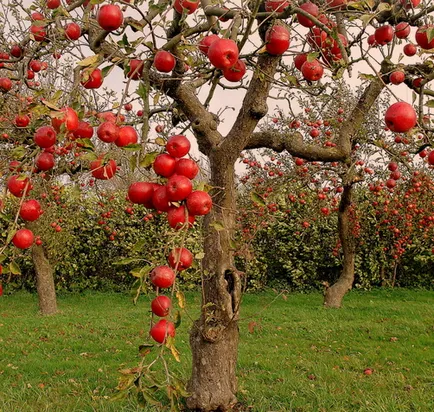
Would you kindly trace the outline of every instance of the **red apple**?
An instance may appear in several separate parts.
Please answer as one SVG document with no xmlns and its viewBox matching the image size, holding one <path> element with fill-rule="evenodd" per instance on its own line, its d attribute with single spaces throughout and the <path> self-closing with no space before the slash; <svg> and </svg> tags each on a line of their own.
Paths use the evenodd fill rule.
<svg viewBox="0 0 434 412">
<path fill-rule="evenodd" d="M 22 197 L 23 195 L 28 193 L 32 188 L 32 186 L 28 177 L 21 176 L 17 175 L 14 175 L 10 176 L 7 182 L 7 186 L 10 193 L 17 197 Z"/>
<path fill-rule="evenodd" d="M 176 158 L 182 157 L 189 153 L 190 148 L 191 144 L 187 137 L 183 135 L 172 135 L 168 140 L 165 147 L 167 152 L 172 156 Z"/>
<path fill-rule="evenodd" d="M 90 167 L 91 172 L 93 177 L 97 178 L 95 179 L 106 180 L 111 179 L 116 173 L 117 166 L 116 162 L 112 159 L 109 160 L 103 165 L 104 155 L 101 155 L 99 158 L 91 162 Z"/>
<path fill-rule="evenodd" d="M 20 58 L 23 54 L 23 50 L 20 45 L 16 44 L 11 47 L 10 52 L 11 56 L 12 56 L 16 58 Z"/>
<path fill-rule="evenodd" d="M 60 5 L 60 0 L 47 0 L 47 8 L 51 9 L 55 9 L 59 7 Z"/>
<path fill-rule="evenodd" d="M 397 85 L 401 84 L 405 79 L 405 73 L 401 71 L 398 70 L 393 72 L 389 75 L 389 79 L 392 84 Z"/>
<path fill-rule="evenodd" d="M 200 40 L 199 44 L 198 45 L 199 49 L 203 54 L 207 55 L 208 53 L 209 48 L 212 43 L 220 39 L 220 37 L 219 36 L 215 34 L 211 34 L 211 35 L 206 36 Z"/>
<path fill-rule="evenodd" d="M 377 28 L 375 31 L 375 39 L 376 43 L 380 45 L 384 45 L 391 42 L 393 38 L 394 34 L 394 28 L 390 25 L 386 24 Z"/>
<path fill-rule="evenodd" d="M 73 131 L 73 135 L 76 139 L 80 138 L 84 139 L 88 139 L 92 138 L 94 133 L 94 129 L 88 122 L 84 121 L 80 121 L 78 127 Z"/>
<path fill-rule="evenodd" d="M 167 196 L 171 202 L 181 201 L 187 198 L 187 197 L 192 191 L 192 185 L 191 180 L 184 176 L 180 175 L 173 174 L 168 180 L 166 184 L 166 190 Z"/>
<path fill-rule="evenodd" d="M 184 12 L 188 14 L 192 14 L 197 9 L 199 4 L 199 0 L 175 0 L 173 4 L 174 9 L 180 14 L 183 14 Z"/>
<path fill-rule="evenodd" d="M 167 73 L 171 71 L 175 68 L 176 62 L 175 58 L 170 52 L 163 50 L 159 50 L 155 55 L 154 61 L 154 65 L 157 70 L 161 72 Z"/>
<path fill-rule="evenodd" d="M 167 219 L 170 227 L 175 229 L 179 229 L 186 224 L 186 214 L 188 221 L 188 227 L 192 226 L 195 220 L 195 215 L 189 214 L 187 210 L 183 205 L 179 207 L 170 207 L 167 213 Z"/>
<path fill-rule="evenodd" d="M 422 0 L 400 0 L 401 3 L 407 10 L 418 7 L 421 1 Z"/>
<path fill-rule="evenodd" d="M 157 174 L 164 177 L 169 177 L 174 173 L 176 165 L 176 159 L 172 156 L 164 153 L 159 155 L 155 158 L 153 165 L 153 168 L 156 174 Z"/>
<path fill-rule="evenodd" d="M 106 4 L 101 6 L 97 14 L 97 21 L 101 28 L 107 31 L 113 31 L 118 29 L 122 25 L 123 21 L 123 14 L 119 6 L 114 4 Z"/>
<path fill-rule="evenodd" d="M 166 186 L 160 186 L 154 190 L 152 197 L 152 203 L 154 208 L 159 211 L 164 212 L 168 212 L 171 206 L 170 205 L 170 199 L 168 198 Z"/>
<path fill-rule="evenodd" d="M 52 125 L 57 132 L 59 132 L 62 125 L 65 124 L 66 130 L 69 131 L 73 131 L 78 128 L 79 121 L 77 113 L 73 109 L 69 107 L 64 107 L 58 112 L 52 114 Z"/>
<path fill-rule="evenodd" d="M 32 246 L 32 245 L 34 241 L 34 236 L 32 231 L 24 228 L 17 231 L 12 239 L 12 242 L 17 248 L 22 249 L 26 249 Z"/>
<path fill-rule="evenodd" d="M 47 33 L 46 32 L 45 28 L 42 26 L 38 26 L 32 25 L 30 28 L 31 35 L 32 35 L 35 41 L 39 42 L 43 42 L 46 38 Z"/>
<path fill-rule="evenodd" d="M 265 10 L 268 12 L 274 12 L 272 11 L 278 12 L 282 12 L 290 5 L 290 1 L 286 0 L 266 0 L 265 3 Z"/>
<path fill-rule="evenodd" d="M 409 104 L 405 102 L 398 102 L 391 105 L 387 110 L 385 116 L 385 121 L 388 128 L 392 131 L 398 133 L 403 133 L 407 132 L 415 126 L 417 122 L 417 115 L 413 107 Z"/>
<path fill-rule="evenodd" d="M 281 55 L 288 49 L 290 42 L 290 36 L 288 31 L 285 27 L 278 25 L 273 25 L 267 32 L 265 36 L 266 45 L 266 49 L 269 54 L 276 55 Z"/>
<path fill-rule="evenodd" d="M 128 197 L 131 202 L 137 204 L 142 204 L 146 205 L 152 200 L 154 192 L 154 187 L 152 183 L 146 182 L 134 182 L 129 186 L 128 193 Z"/>
<path fill-rule="evenodd" d="M 193 216 L 200 215 L 205 215 L 209 213 L 212 207 L 212 199 L 210 195 L 206 192 L 198 190 L 196 190 L 189 195 L 186 202 L 187 208 L 190 214 L 195 215 Z"/>
<path fill-rule="evenodd" d="M 16 126 L 22 128 L 29 126 L 30 120 L 29 116 L 25 115 L 17 115 L 14 121 Z"/>
<path fill-rule="evenodd" d="M 143 60 L 135 59 L 131 59 L 129 65 L 130 69 L 127 75 L 127 76 L 133 80 L 138 80 L 141 78 L 144 66 L 144 64 Z"/>
<path fill-rule="evenodd" d="M 302 66 L 307 60 L 307 53 L 300 53 L 302 54 L 297 54 L 294 59 L 294 64 L 296 68 L 300 71 Z"/>
<path fill-rule="evenodd" d="M 395 36 L 400 39 L 405 39 L 409 36 L 411 29 L 410 25 L 406 22 L 401 22 L 397 24 L 395 28 Z"/>
<path fill-rule="evenodd" d="M 81 76 L 81 84 L 87 89 L 96 89 L 100 87 L 103 83 L 104 78 L 103 80 L 102 71 L 98 68 L 94 68 L 96 69 L 86 69 L 82 71 Z"/>
<path fill-rule="evenodd" d="M 110 143 L 114 142 L 118 139 L 119 135 L 119 128 L 115 123 L 111 122 L 103 122 L 97 129 L 97 135 L 99 139 L 106 143 Z"/>
<path fill-rule="evenodd" d="M 174 337 L 176 332 L 175 327 L 173 323 L 164 319 L 162 319 L 159 321 L 151 328 L 150 333 L 151 337 L 157 342 L 162 344 L 165 343 L 167 336 L 169 336 Z"/>
<path fill-rule="evenodd" d="M 405 55 L 410 57 L 415 55 L 417 52 L 417 47 L 413 44 L 409 43 L 404 46 L 403 51 Z"/>
<path fill-rule="evenodd" d="M 151 309 L 153 313 L 157 316 L 161 317 L 165 317 L 169 315 L 172 305 L 171 300 L 168 296 L 160 295 L 153 299 L 151 303 Z"/>
<path fill-rule="evenodd" d="M 307 80 L 312 81 L 316 81 L 320 79 L 322 77 L 324 70 L 321 64 L 318 60 L 315 59 L 311 61 L 307 61 L 302 65 L 301 70 L 303 77 Z"/>
<path fill-rule="evenodd" d="M 8 78 L 0 78 L 0 90 L 3 92 L 7 92 L 11 90 L 12 86 L 12 81 Z"/>
<path fill-rule="evenodd" d="M 57 137 L 55 130 L 50 126 L 43 126 L 39 128 L 35 131 L 34 138 L 35 144 L 42 148 L 48 148 L 53 146 L 56 142 L 56 135 Z"/>
<path fill-rule="evenodd" d="M 390 162 L 388 165 L 388 170 L 392 172 L 396 171 L 398 168 L 398 164 L 395 162 Z"/>
<path fill-rule="evenodd" d="M 37 72 L 41 71 L 42 67 L 42 63 L 40 61 L 36 60 L 32 60 L 29 64 L 29 66 L 32 71 L 37 73 Z"/>
<path fill-rule="evenodd" d="M 55 164 L 54 155 L 48 152 L 41 152 L 36 158 L 35 162 L 35 166 L 41 171 L 47 171 L 53 168 Z"/>
<path fill-rule="evenodd" d="M 193 255 L 188 249 L 184 248 L 174 248 L 170 253 L 168 257 L 168 262 L 171 268 L 180 272 L 189 268 L 190 268 L 193 262 Z"/>
<path fill-rule="evenodd" d="M 233 40 L 229 39 L 218 39 L 212 43 L 209 47 L 208 52 L 208 57 L 211 63 L 217 68 L 223 70 L 233 66 L 237 62 L 239 54 L 237 44 Z"/>
<path fill-rule="evenodd" d="M 81 35 L 81 30 L 80 26 L 76 23 L 72 22 L 73 23 L 68 23 L 65 27 L 65 37 L 70 40 L 78 40 Z"/>
<path fill-rule="evenodd" d="M 41 205 L 38 201 L 34 199 L 29 199 L 31 200 L 24 201 L 21 206 L 20 209 L 19 214 L 22 219 L 28 221 L 34 221 L 38 219 L 42 213 Z"/>
<path fill-rule="evenodd" d="M 303 4 L 298 7 L 312 16 L 317 18 L 319 14 L 319 10 L 318 6 L 313 3 L 309 2 L 307 2 Z M 305 27 L 313 27 L 315 24 L 312 20 L 298 13 L 297 18 L 300 24 Z"/>
<path fill-rule="evenodd" d="M 119 128 L 118 137 L 114 142 L 116 146 L 120 147 L 124 147 L 132 144 L 136 144 L 138 141 L 138 136 L 136 130 L 131 126 L 123 126 Z"/>
<path fill-rule="evenodd" d="M 163 265 L 162 266 L 158 266 L 153 269 L 150 273 L 150 279 L 152 284 L 157 287 L 162 288 L 167 288 L 172 286 L 175 280 L 175 273 L 169 266 Z"/>
<path fill-rule="evenodd" d="M 185 158 L 181 159 L 178 159 L 176 163 L 175 170 L 176 174 L 185 176 L 191 180 L 198 174 L 199 170 L 199 168 L 196 162 L 191 159 Z"/>
<path fill-rule="evenodd" d="M 433 49 L 434 47 L 434 36 L 433 38 L 434 31 L 434 25 L 426 25 L 419 27 L 417 31 L 415 36 L 416 42 L 422 49 Z M 429 38 L 428 34 L 430 34 Z"/>
<path fill-rule="evenodd" d="M 223 69 L 223 75 L 225 79 L 231 82 L 238 82 L 242 79 L 246 72 L 246 65 L 243 60 L 238 60 L 235 64 L 235 65 L 227 69 Z"/>
</svg>

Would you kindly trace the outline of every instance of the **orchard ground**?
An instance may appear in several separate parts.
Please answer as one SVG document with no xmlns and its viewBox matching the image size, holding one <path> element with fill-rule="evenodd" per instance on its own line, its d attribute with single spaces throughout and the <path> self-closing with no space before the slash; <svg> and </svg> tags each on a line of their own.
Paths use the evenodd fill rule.
<svg viewBox="0 0 434 412">
<path fill-rule="evenodd" d="M 240 410 L 263 411 L 434 411 L 434 351 L 433 347 L 434 325 L 434 291 L 395 289 L 382 289 L 368 292 L 352 291 L 345 300 L 345 310 L 322 309 L 322 294 L 278 294 L 272 291 L 244 296 L 240 323 L 241 339 L 238 370 Z M 37 295 L 18 293 L 2 296 L 0 303 L 0 411 L 140 411 L 134 398 L 111 402 L 119 376 L 118 369 L 136 366 L 139 360 L 137 347 L 147 341 L 150 296 L 143 296 L 135 307 L 128 295 L 108 293 L 64 294 L 59 297 L 60 314 L 50 317 L 41 317 L 35 311 Z M 188 346 L 188 331 L 197 312 L 183 315 L 183 321 L 177 331 L 176 344 L 181 353 L 181 364 L 171 363 L 187 379 L 191 362 Z M 186 306 L 196 311 L 199 305 L 200 294 L 188 293 Z"/>
</svg>

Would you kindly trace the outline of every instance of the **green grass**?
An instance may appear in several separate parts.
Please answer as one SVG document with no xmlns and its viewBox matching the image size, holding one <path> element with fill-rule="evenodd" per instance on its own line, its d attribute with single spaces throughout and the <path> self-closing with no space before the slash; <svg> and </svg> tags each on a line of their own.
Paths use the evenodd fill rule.
<svg viewBox="0 0 434 412">
<path fill-rule="evenodd" d="M 353 292 L 346 298 L 344 310 L 326 310 L 321 307 L 322 296 L 318 294 L 288 294 L 286 300 L 270 292 L 244 296 L 240 325 L 239 382 L 239 400 L 254 411 L 434 411 L 434 291 L 376 290 L 371 292 Z M 139 359 L 136 348 L 147 339 L 148 319 L 149 298 L 143 297 L 135 307 L 128 296 L 120 294 L 105 294 L 63 295 L 59 297 L 60 314 L 52 317 L 42 317 L 37 314 L 37 296 L 20 293 L 0 298 L 0 412 L 29 411 L 139 411 L 133 399 L 113 402 L 109 400 L 118 379 L 117 368 L 137 366 Z M 176 345 L 181 351 L 181 365 L 176 367 L 186 378 L 191 364 L 188 350 L 188 320 L 186 316 L 177 335 Z M 199 295 L 187 295 L 188 305 L 196 316 Z M 373 375 L 366 375 L 362 372 L 368 367 L 373 369 Z"/>
</svg>

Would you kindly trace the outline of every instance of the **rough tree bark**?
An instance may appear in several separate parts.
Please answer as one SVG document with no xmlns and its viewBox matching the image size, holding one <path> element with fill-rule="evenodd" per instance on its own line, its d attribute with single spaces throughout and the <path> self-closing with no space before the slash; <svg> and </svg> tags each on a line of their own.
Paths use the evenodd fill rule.
<svg viewBox="0 0 434 412">
<path fill-rule="evenodd" d="M 43 246 L 34 245 L 32 249 L 32 258 L 36 274 L 37 288 L 39 303 L 39 307 L 42 315 L 54 315 L 57 311 L 57 304 L 54 280 L 53 268 L 46 256 Z"/>
<path fill-rule="evenodd" d="M 190 334 L 190 342 L 193 356 L 192 375 L 188 385 L 188 390 L 192 395 L 187 401 L 187 405 L 191 410 L 210 411 L 227 411 L 236 401 L 237 382 L 236 375 L 236 370 L 239 334 L 238 327 L 238 314 L 241 290 L 239 274 L 234 266 L 233 254 L 231 242 L 235 226 L 235 200 L 234 167 L 235 160 L 222 150 L 217 149 L 210 154 L 211 176 L 211 184 L 216 188 L 217 192 L 213 199 L 213 210 L 205 219 L 205 240 L 204 247 L 207 252 L 203 261 L 203 295 L 201 316 L 195 323 Z M 221 223 L 224 228 L 216 227 L 215 222 Z"/>
<path fill-rule="evenodd" d="M 338 226 L 339 236 L 343 250 L 344 259 L 343 260 L 343 269 L 336 283 L 327 289 L 324 298 L 324 306 L 329 307 L 337 308 L 341 307 L 344 296 L 352 287 L 354 280 L 354 276 L 356 249 L 353 233 L 353 229 L 354 223 L 351 216 L 351 210 L 353 187 L 353 183 L 345 185 L 339 206 L 338 219 Z"/>
</svg>

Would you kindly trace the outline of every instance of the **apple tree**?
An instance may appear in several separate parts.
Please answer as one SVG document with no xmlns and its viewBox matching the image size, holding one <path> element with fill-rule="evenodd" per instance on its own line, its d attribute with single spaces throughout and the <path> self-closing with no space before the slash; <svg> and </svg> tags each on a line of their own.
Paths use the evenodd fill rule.
<svg viewBox="0 0 434 412">
<path fill-rule="evenodd" d="M 351 1 L 342 0 L 308 1 L 262 0 L 225 4 L 197 0 L 121 1 L 81 0 L 61 2 L 40 0 L 19 6 L 12 1 L 2 8 L 14 8 L 16 16 L 28 16 L 28 20 L 20 20 L 17 45 L 10 44 L 1 61 L 10 72 L 10 55 L 23 63 L 21 73 L 34 53 L 45 60 L 64 53 L 74 62 L 71 94 L 60 95 L 51 115 L 61 134 L 78 129 L 78 118 L 72 112 L 74 105 L 83 119 L 87 113 L 89 100 L 80 91 L 80 87 L 121 86 L 119 108 L 130 98 L 140 107 L 140 117 L 133 122 L 140 125 L 141 143 L 139 148 L 127 133 L 126 145 L 138 150 L 138 154 L 120 169 L 141 168 L 153 161 L 148 143 L 153 120 L 159 115 L 171 135 L 192 134 L 200 152 L 208 162 L 213 207 L 204 220 L 204 257 L 202 263 L 203 300 L 200 318 L 193 325 L 190 337 L 193 359 L 187 404 L 190 409 L 203 411 L 228 410 L 236 401 L 237 382 L 236 377 L 237 350 L 239 338 L 238 321 L 241 298 L 241 274 L 234 264 L 234 239 L 236 200 L 235 165 L 243 151 L 262 148 L 288 153 L 306 161 L 339 162 L 349 169 L 352 153 L 362 126 L 368 121 L 372 107 L 382 94 L 393 93 L 390 84 L 404 78 L 402 84 L 415 92 L 418 105 L 397 101 L 381 114 L 392 133 L 406 134 L 416 127 L 423 133 L 425 143 L 430 144 L 430 127 L 422 119 L 431 105 L 429 83 L 433 77 L 429 50 L 434 47 L 433 6 L 427 1 L 410 0 L 382 1 Z M 299 95 L 307 101 L 333 98 L 333 85 L 340 79 L 359 84 L 358 100 L 348 108 L 338 122 L 332 145 L 317 144 L 314 139 L 290 127 L 277 130 L 258 127 L 275 101 L 282 102 L 284 111 L 296 118 L 302 109 L 296 102 Z M 354 260 L 354 249 L 350 242 L 352 185 L 352 180 L 343 183 L 339 229 L 346 260 Z M 107 180 L 116 175 L 118 164 L 107 146 L 102 150 L 89 150 L 96 155 L 89 166 L 94 177 Z M 98 138 L 108 145 L 118 140 L 119 112 L 105 117 L 98 129 Z M 337 284 L 329 288 L 330 306 L 337 306 L 351 284 L 350 274 L 344 272 Z M 0 87 L 3 93 L 10 93 L 12 87 L 9 74 L 1 78 Z M 177 186 L 174 175 L 164 172 L 173 187 Z M 48 113 L 36 116 L 41 124 L 46 124 Z M 178 208 L 188 220 L 188 208 L 178 204 Z M 389 77 L 395 71 L 403 72 L 392 81 Z"/>
</svg>

